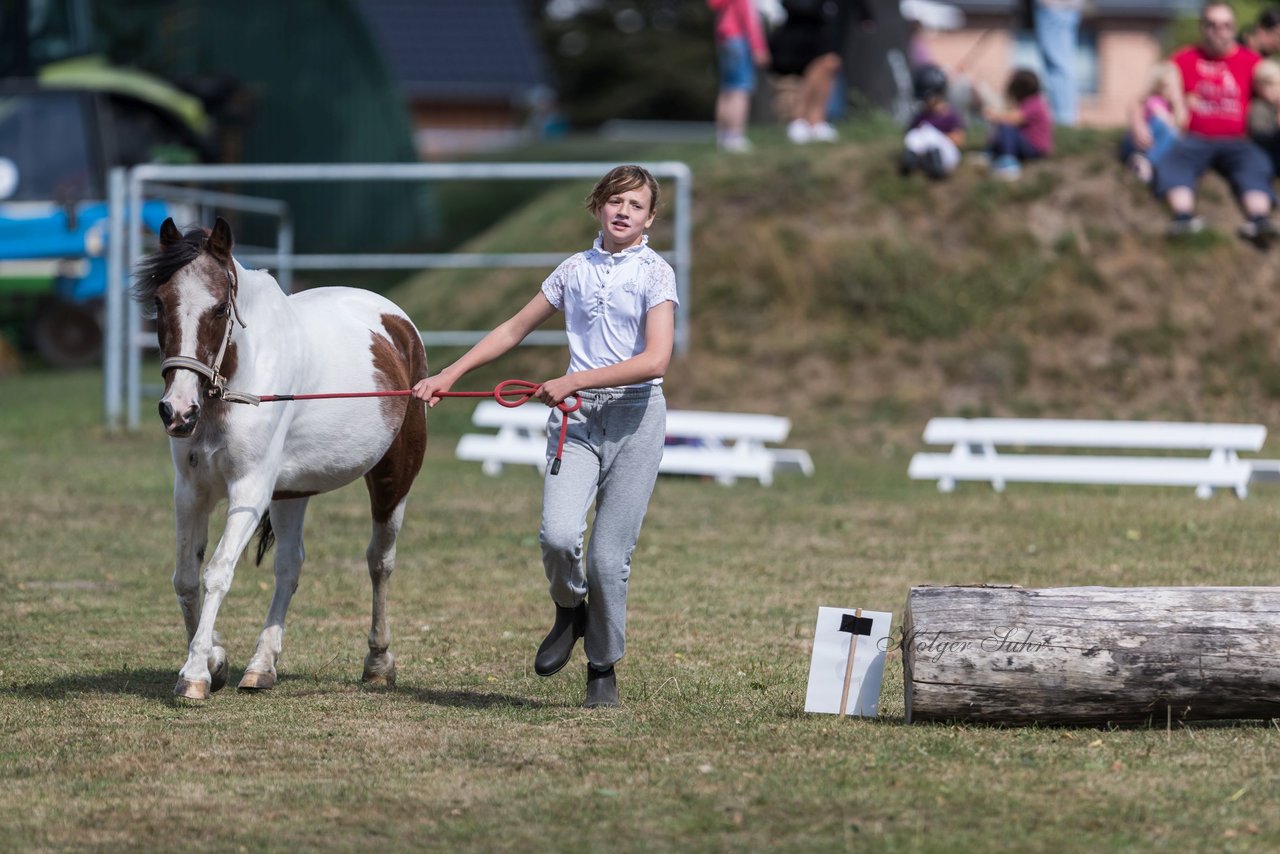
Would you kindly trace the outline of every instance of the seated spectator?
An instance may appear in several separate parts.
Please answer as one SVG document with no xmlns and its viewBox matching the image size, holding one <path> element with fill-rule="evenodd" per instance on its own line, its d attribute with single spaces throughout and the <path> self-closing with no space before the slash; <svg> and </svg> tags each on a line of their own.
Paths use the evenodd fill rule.
<svg viewBox="0 0 1280 854">
<path fill-rule="evenodd" d="M 961 117 L 947 100 L 948 81 L 945 72 L 937 65 L 923 65 L 913 76 L 914 94 L 921 103 L 921 108 L 909 124 L 900 161 L 900 173 L 905 176 L 918 169 L 933 180 L 940 180 L 951 174 L 959 163 L 961 157 L 960 146 L 964 145 L 965 129 Z"/>
<path fill-rule="evenodd" d="M 1212 0 L 1203 8 L 1200 21 L 1201 41 L 1176 51 L 1170 60 L 1177 67 L 1189 117 L 1186 133 L 1175 140 L 1155 163 L 1154 192 L 1166 201 L 1174 217 L 1167 231 L 1171 237 L 1202 231 L 1204 222 L 1195 212 L 1195 185 L 1210 168 L 1222 175 L 1232 187 L 1247 218 L 1237 231 L 1241 237 L 1265 248 L 1278 233 L 1270 215 L 1274 199 L 1271 187 L 1272 170 L 1266 154 L 1247 136 L 1247 109 L 1254 90 L 1254 76 L 1261 59 L 1256 53 L 1235 43 L 1236 23 L 1233 8 L 1220 0 Z"/>
<path fill-rule="evenodd" d="M 1187 112 L 1180 83 L 1181 79 L 1177 67 L 1167 61 L 1157 65 L 1153 72 L 1151 85 L 1147 93 L 1130 112 L 1129 131 L 1122 143 L 1122 155 L 1128 167 L 1147 185 L 1155 178 L 1153 165 L 1185 129 L 1187 122 Z"/>
<path fill-rule="evenodd" d="M 1053 124 L 1048 104 L 1037 75 L 1029 69 L 1019 69 L 1013 73 L 1006 87 L 1006 101 L 1010 106 L 999 108 L 984 103 L 981 114 L 991 126 L 991 134 L 987 149 L 991 162 L 992 176 L 1004 180 L 1016 180 L 1021 176 L 1021 163 L 1045 157 L 1051 153 L 1053 145 Z"/>
<path fill-rule="evenodd" d="M 1241 32 L 1237 39 L 1237 43 L 1264 58 L 1268 58 L 1280 51 L 1280 8 L 1272 6 L 1261 11 L 1255 24 Z"/>
<path fill-rule="evenodd" d="M 1273 178 L 1280 173 L 1280 65 L 1272 60 L 1262 60 L 1254 74 L 1255 93 L 1249 104 L 1247 116 L 1247 126 L 1249 137 L 1265 151 L 1271 160 Z"/>
</svg>

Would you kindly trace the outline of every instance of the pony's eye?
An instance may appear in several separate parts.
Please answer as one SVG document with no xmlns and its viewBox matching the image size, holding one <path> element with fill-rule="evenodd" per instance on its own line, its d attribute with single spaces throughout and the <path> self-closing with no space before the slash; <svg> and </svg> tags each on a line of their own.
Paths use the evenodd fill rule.
<svg viewBox="0 0 1280 854">
<path fill-rule="evenodd" d="M 226 317 L 228 313 L 228 305 L 225 301 L 217 305 L 214 310 L 214 316 L 218 318 Z"/>
</svg>

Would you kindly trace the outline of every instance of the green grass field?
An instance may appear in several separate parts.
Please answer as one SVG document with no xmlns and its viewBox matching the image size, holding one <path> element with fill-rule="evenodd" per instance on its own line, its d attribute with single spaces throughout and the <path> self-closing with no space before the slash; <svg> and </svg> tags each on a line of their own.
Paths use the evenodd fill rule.
<svg viewBox="0 0 1280 854">
<path fill-rule="evenodd" d="M 491 478 L 451 457 L 471 406 L 446 404 L 435 411 L 428 461 L 411 501 L 390 602 L 400 682 L 394 692 L 364 690 L 358 682 L 369 618 L 369 584 L 363 558 L 368 518 L 361 484 L 311 502 L 307 562 L 292 610 L 277 689 L 257 696 L 225 689 L 203 705 L 175 701 L 170 693 L 186 644 L 171 586 L 172 520 L 167 442 L 150 417 L 139 435 L 103 434 L 98 374 L 33 373 L 0 381 L 0 820 L 4 850 L 336 849 L 587 850 L 905 850 L 922 851 L 1273 850 L 1280 833 L 1280 727 L 1273 721 L 1118 729 L 905 725 L 900 656 L 890 653 L 878 720 L 839 719 L 802 712 L 814 621 L 820 604 L 901 612 L 910 586 L 999 581 L 1029 586 L 1274 585 L 1280 495 L 1263 487 L 1245 502 L 1226 496 L 1198 502 L 1190 490 L 1012 487 L 1002 496 L 974 485 L 947 496 L 905 477 L 908 448 L 841 444 L 797 426 L 797 440 L 815 456 L 815 478 L 781 477 L 772 488 L 667 478 L 659 483 L 633 565 L 628 658 L 618 667 L 625 707 L 607 712 L 582 710 L 582 652 L 555 678 L 536 678 L 530 659 L 551 615 L 535 542 L 540 486 L 531 468 Z M 249 655 L 270 599 L 271 573 L 244 561 L 219 618 L 235 683 Z"/>
</svg>

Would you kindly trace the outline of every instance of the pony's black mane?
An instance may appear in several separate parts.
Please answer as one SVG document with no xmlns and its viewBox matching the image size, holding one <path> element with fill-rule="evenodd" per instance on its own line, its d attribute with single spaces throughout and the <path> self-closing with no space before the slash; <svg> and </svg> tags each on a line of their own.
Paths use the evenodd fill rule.
<svg viewBox="0 0 1280 854">
<path fill-rule="evenodd" d="M 154 300 L 158 288 L 173 277 L 177 272 L 197 258 L 208 241 L 209 233 L 205 228 L 193 227 L 186 231 L 181 240 L 160 249 L 140 262 L 135 269 L 135 282 L 130 291 L 132 298 L 142 306 L 145 312 L 154 311 Z"/>
</svg>

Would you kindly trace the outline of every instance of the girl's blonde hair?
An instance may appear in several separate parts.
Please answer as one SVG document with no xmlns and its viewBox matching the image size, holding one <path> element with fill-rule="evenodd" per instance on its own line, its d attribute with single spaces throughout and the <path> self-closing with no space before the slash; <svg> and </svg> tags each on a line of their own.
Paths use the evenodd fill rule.
<svg viewBox="0 0 1280 854">
<path fill-rule="evenodd" d="M 1265 59 L 1260 62 L 1257 66 L 1254 73 L 1254 80 L 1258 83 L 1273 83 L 1280 82 L 1280 64 L 1273 60 Z"/>
<path fill-rule="evenodd" d="M 1180 74 L 1176 65 L 1168 61 L 1161 61 L 1152 68 L 1149 85 L 1149 94 L 1167 94 L 1163 90 L 1175 88 L 1178 84 L 1178 79 L 1176 75 Z"/>
<path fill-rule="evenodd" d="M 656 212 L 659 205 L 659 186 L 652 174 L 639 165 L 623 165 L 614 168 L 601 178 L 585 201 L 587 209 L 593 214 L 598 213 L 608 200 L 614 195 L 647 186 L 651 192 L 650 212 Z"/>
</svg>

